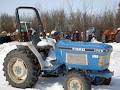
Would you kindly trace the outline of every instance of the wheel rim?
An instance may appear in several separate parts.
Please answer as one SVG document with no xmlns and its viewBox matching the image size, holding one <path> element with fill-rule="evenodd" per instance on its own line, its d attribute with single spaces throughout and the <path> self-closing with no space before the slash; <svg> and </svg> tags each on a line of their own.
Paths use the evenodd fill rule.
<svg viewBox="0 0 120 90">
<path fill-rule="evenodd" d="M 15 58 L 10 59 L 9 63 L 8 64 L 8 68 L 7 66 L 8 73 L 11 79 L 16 83 L 23 83 L 26 79 L 28 74 L 27 67 L 27 66 L 24 61 L 20 58 L 15 57 Z"/>
<path fill-rule="evenodd" d="M 83 86 L 82 81 L 77 78 L 73 78 L 69 80 L 68 90 L 83 90 Z"/>
</svg>

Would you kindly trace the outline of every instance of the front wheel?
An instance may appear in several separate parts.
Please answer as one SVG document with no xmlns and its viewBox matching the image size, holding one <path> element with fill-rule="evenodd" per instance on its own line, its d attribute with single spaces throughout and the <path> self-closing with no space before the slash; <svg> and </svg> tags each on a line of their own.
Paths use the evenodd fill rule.
<svg viewBox="0 0 120 90">
<path fill-rule="evenodd" d="M 80 75 L 82 74 L 75 72 L 71 72 L 73 73 L 69 73 L 65 79 L 64 90 L 91 90 L 91 85 L 89 81 L 84 77 L 86 76 Z"/>
</svg>

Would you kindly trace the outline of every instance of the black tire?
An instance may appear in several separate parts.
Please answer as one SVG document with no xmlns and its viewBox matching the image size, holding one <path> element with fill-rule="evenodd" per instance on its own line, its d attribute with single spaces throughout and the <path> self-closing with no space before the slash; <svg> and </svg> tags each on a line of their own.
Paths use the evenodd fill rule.
<svg viewBox="0 0 120 90">
<path fill-rule="evenodd" d="M 111 81 L 111 78 L 107 79 L 105 79 L 103 83 L 103 85 L 110 85 Z"/>
<path fill-rule="evenodd" d="M 66 76 L 66 78 L 65 78 L 65 82 L 63 87 L 64 87 L 64 90 L 91 90 L 91 83 L 89 82 L 89 80 L 86 79 L 86 77 L 77 72 L 71 72 Z M 79 86 L 78 85 L 79 89 L 78 88 L 76 89 L 75 88 L 70 88 L 71 86 L 73 87 L 74 85 L 77 85 L 78 84 Z M 79 86 L 81 85 L 82 87 L 81 89 Z M 72 82 L 74 82 L 73 84 L 73 86 L 72 86 Z M 76 80 L 77 83 L 74 82 Z M 70 86 L 70 83 L 71 83 L 71 86 Z M 76 87 L 77 87 L 77 86 Z"/>
<path fill-rule="evenodd" d="M 97 81 L 96 78 L 98 78 L 97 76 L 95 79 L 95 80 L 93 80 L 92 84 L 95 85 L 110 85 L 111 81 L 111 78 L 108 79 L 100 77 L 99 78 L 99 81 Z"/>
<path fill-rule="evenodd" d="M 12 87 L 23 88 L 29 88 L 33 87 L 36 83 L 38 79 L 38 72 L 40 68 L 40 67 L 37 62 L 38 62 L 32 54 L 28 51 L 24 49 L 25 50 L 21 49 L 18 49 L 14 50 L 8 53 L 5 59 L 4 60 L 3 66 L 4 76 L 6 76 L 6 81 L 8 81 L 10 85 L 14 86 Z M 21 76 L 18 78 L 17 76 L 16 78 L 14 71 L 16 70 L 17 74 L 19 71 L 18 69 L 18 72 L 16 67 L 18 66 L 15 67 L 15 69 L 14 69 L 13 69 L 15 65 L 18 59 L 18 64 L 19 62 L 23 64 L 20 65 L 24 65 L 24 70 L 23 68 L 24 72 L 24 75 L 22 70 L 21 69 L 20 74 Z M 23 78 L 24 78 L 24 80 L 20 79 L 19 79 L 20 77 Z M 22 71 L 22 76 L 21 74 Z"/>
<path fill-rule="evenodd" d="M 39 76 L 41 73 L 41 67 L 36 56 L 29 50 L 28 49 L 28 48 L 23 49 L 25 50 L 22 49 L 20 49 L 26 53 L 28 54 L 26 55 L 32 59 L 35 66 L 37 70 L 37 75 Z M 20 50 L 19 49 L 19 51 L 20 51 Z"/>
<path fill-rule="evenodd" d="M 92 82 L 93 85 L 103 85 L 105 79 L 106 78 L 96 77 L 95 78 Z"/>
</svg>

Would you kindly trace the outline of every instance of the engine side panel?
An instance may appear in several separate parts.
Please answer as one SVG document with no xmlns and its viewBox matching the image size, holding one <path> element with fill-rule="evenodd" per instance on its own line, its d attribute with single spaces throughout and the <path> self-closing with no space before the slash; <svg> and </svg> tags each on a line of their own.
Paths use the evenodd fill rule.
<svg viewBox="0 0 120 90">
<path fill-rule="evenodd" d="M 58 64 L 64 64 L 69 68 L 77 68 L 81 69 L 94 70 L 102 70 L 107 69 L 109 65 L 110 55 L 112 51 L 112 46 L 106 44 L 98 43 L 81 42 L 75 42 L 68 40 L 62 40 L 56 44 L 56 56 Z"/>
</svg>

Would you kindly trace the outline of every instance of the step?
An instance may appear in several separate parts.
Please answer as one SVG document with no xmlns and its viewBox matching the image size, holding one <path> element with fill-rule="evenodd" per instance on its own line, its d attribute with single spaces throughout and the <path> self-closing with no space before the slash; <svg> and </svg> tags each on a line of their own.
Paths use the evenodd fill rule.
<svg viewBox="0 0 120 90">
<path fill-rule="evenodd" d="M 53 71 L 60 67 L 62 65 L 53 65 L 55 66 L 44 67 L 42 71 Z"/>
</svg>

